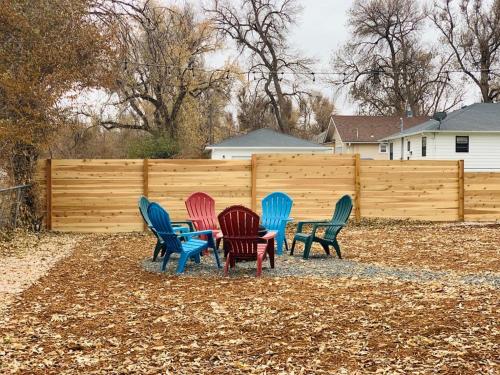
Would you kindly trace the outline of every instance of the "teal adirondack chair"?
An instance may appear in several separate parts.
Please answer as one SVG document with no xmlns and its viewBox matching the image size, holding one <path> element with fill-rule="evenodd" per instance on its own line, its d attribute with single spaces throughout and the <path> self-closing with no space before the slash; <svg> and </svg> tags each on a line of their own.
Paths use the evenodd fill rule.
<svg viewBox="0 0 500 375">
<path fill-rule="evenodd" d="M 154 234 L 157 239 L 157 242 L 153 251 L 153 261 L 157 261 L 156 260 L 161 250 L 163 249 L 162 254 L 162 257 L 165 251 L 163 242 L 160 236 L 156 232 L 153 227 L 150 219 L 148 213 L 148 207 L 151 202 L 145 196 L 141 196 L 139 199 L 138 205 L 141 216 L 151 232 Z M 182 233 L 183 232 L 192 232 L 193 228 L 192 223 L 188 221 L 183 222 L 172 222 L 173 227 L 175 231 Z M 187 225 L 189 227 L 181 226 L 183 224 Z"/>
<path fill-rule="evenodd" d="M 160 271 L 164 272 L 172 253 L 179 253 L 180 257 L 177 266 L 177 273 L 182 273 L 188 260 L 193 258 L 196 263 L 200 263 L 200 256 L 202 251 L 209 248 L 213 249 L 217 267 L 220 268 L 220 262 L 214 240 L 212 231 L 210 230 L 191 232 L 176 233 L 173 227 L 168 214 L 158 203 L 151 203 L 148 207 L 148 214 L 153 228 L 165 246 L 165 254 Z M 207 240 L 200 240 L 200 236 L 207 238 Z M 185 240 L 182 243 L 181 238 Z"/>
<path fill-rule="evenodd" d="M 265 197 L 262 201 L 262 215 L 261 224 L 268 230 L 277 231 L 275 242 L 276 244 L 276 253 L 281 256 L 283 252 L 283 243 L 288 252 L 288 244 L 286 241 L 286 226 L 288 222 L 293 221 L 293 219 L 289 217 L 293 203 L 293 198 L 282 192 L 273 192 Z"/>
<path fill-rule="evenodd" d="M 329 246 L 332 245 L 341 260 L 341 250 L 337 240 L 337 236 L 340 231 L 346 224 L 351 213 L 353 205 L 352 202 L 352 198 L 348 195 L 344 195 L 336 204 L 335 211 L 331 220 L 315 221 L 302 221 L 298 222 L 296 233 L 293 240 L 290 252 L 290 255 L 293 255 L 295 245 L 297 241 L 304 243 L 304 249 L 303 258 L 308 260 L 313 241 L 322 245 L 327 255 L 330 255 Z M 302 230 L 304 224 L 313 224 L 312 233 L 303 233 Z M 316 234 L 318 228 L 325 228 L 325 232 L 323 237 L 318 237 Z"/>
</svg>

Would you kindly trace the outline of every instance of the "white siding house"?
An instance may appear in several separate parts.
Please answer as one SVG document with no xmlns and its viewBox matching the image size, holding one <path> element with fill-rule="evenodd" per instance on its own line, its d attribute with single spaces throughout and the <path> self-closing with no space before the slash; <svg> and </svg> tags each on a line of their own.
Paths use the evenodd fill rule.
<svg viewBox="0 0 500 375">
<path fill-rule="evenodd" d="M 361 158 L 366 159 L 378 159 L 385 160 L 389 159 L 388 151 L 385 143 L 380 141 L 380 139 L 391 135 L 403 128 L 408 129 L 429 120 L 429 117 L 422 116 L 416 117 L 408 117 L 402 118 L 398 116 L 358 116 L 332 115 L 327 129 L 313 138 L 316 142 L 334 147 L 334 152 L 338 154 L 360 154 Z"/>
<path fill-rule="evenodd" d="M 319 144 L 281 133 L 271 129 L 263 128 L 241 135 L 227 139 L 217 144 L 206 147 L 206 150 L 211 151 L 211 159 L 222 160 L 241 160 L 250 159 L 252 154 L 285 153 L 333 153 L 333 149 Z"/>
<path fill-rule="evenodd" d="M 396 160 L 464 160 L 464 168 L 469 171 L 500 171 L 500 104 L 483 103 L 472 105 L 453 112 L 440 121 L 436 120 L 430 120 L 423 124 L 393 135 L 384 139 L 388 142 L 389 158 Z"/>
</svg>

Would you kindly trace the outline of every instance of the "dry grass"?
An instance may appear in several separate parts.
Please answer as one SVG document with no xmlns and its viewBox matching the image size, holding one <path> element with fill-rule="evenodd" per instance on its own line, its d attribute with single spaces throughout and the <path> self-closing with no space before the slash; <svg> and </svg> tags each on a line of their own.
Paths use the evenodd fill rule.
<svg viewBox="0 0 500 375">
<path fill-rule="evenodd" d="M 471 286 L 449 281 L 417 283 L 388 278 L 264 277 L 180 277 L 144 272 L 140 260 L 149 255 L 153 242 L 150 236 L 138 235 L 94 236 L 82 237 L 72 256 L 60 262 L 34 286 L 23 292 L 0 322 L 0 372 L 71 374 L 76 373 L 264 374 L 315 374 L 380 372 L 385 373 L 497 373 L 499 369 L 499 290 L 489 285 Z M 342 236 L 345 257 L 353 260 L 469 273 L 473 268 L 459 258 L 464 257 L 482 271 L 499 272 L 493 241 L 499 238 L 498 228 L 477 228 L 460 231 L 455 228 L 398 226 L 394 231 L 381 225 L 348 228 Z M 464 250 L 472 246 L 481 256 L 471 256 Z M 462 246 L 456 246 L 453 237 L 464 241 Z M 426 236 L 436 233 L 425 241 L 419 239 L 419 234 Z M 377 243 L 379 236 L 385 246 Z"/>
</svg>

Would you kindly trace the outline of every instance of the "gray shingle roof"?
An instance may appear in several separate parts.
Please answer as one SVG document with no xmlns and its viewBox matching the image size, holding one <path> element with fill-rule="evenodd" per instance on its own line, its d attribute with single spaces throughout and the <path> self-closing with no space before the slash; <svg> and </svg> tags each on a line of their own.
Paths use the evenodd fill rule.
<svg viewBox="0 0 500 375">
<path fill-rule="evenodd" d="M 496 103 L 477 103 L 449 113 L 446 118 L 440 122 L 432 119 L 424 123 L 405 130 L 401 133 L 397 133 L 385 138 L 385 140 L 427 131 L 449 131 L 466 132 L 483 131 L 500 132 L 500 104 Z"/>
<path fill-rule="evenodd" d="M 217 144 L 208 146 L 209 149 L 213 148 L 222 147 L 278 147 L 301 148 L 328 148 L 316 143 L 281 133 L 271 129 L 263 128 L 241 135 L 229 138 Z"/>
</svg>

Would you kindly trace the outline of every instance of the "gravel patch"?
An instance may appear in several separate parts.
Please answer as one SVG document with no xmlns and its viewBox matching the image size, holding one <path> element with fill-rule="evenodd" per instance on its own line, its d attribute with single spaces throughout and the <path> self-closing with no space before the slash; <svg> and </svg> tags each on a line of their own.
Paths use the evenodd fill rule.
<svg viewBox="0 0 500 375">
<path fill-rule="evenodd" d="M 305 260 L 299 256 L 282 255 L 276 257 L 275 269 L 270 268 L 268 260 L 263 263 L 263 275 L 270 277 L 300 277 L 311 276 L 326 277 L 393 278 L 403 281 L 420 282 L 447 281 L 447 280 L 472 285 L 487 285 L 500 288 L 500 275 L 491 273 L 487 274 L 483 273 L 461 275 L 454 272 L 420 269 L 382 266 L 341 259 L 331 256 L 323 256 L 317 255 Z M 223 276 L 223 269 L 217 269 L 213 254 L 207 256 L 203 256 L 200 264 L 196 264 L 192 261 L 187 264 L 186 269 L 182 276 Z M 229 277 L 255 276 L 256 268 L 256 261 L 238 262 L 235 268 L 229 271 Z M 147 272 L 160 273 L 161 261 L 152 262 L 150 257 L 142 260 L 142 266 Z M 178 254 L 172 254 L 165 273 L 170 275 L 175 274 L 178 258 Z M 224 261 L 220 254 L 222 266 Z"/>
</svg>

